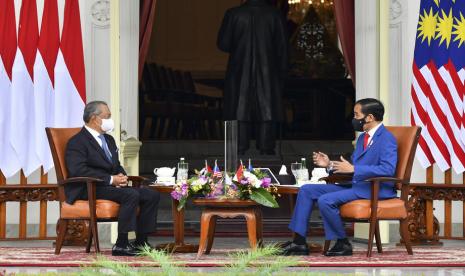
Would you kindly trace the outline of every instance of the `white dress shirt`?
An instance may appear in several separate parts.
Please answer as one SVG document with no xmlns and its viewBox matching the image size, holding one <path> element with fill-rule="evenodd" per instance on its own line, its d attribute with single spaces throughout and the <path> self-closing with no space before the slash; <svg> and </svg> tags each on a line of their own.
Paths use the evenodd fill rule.
<svg viewBox="0 0 465 276">
<path fill-rule="evenodd" d="M 101 148 L 102 146 L 102 142 L 100 138 L 99 137 L 100 133 L 95 130 L 91 128 L 86 125 L 84 126 L 88 132 L 92 135 L 99 145 Z"/>
<path fill-rule="evenodd" d="M 367 146 L 371 145 L 371 141 L 374 135 L 381 125 L 383 125 L 383 123 L 380 123 L 374 127 L 367 132 L 369 136 Z"/>
</svg>

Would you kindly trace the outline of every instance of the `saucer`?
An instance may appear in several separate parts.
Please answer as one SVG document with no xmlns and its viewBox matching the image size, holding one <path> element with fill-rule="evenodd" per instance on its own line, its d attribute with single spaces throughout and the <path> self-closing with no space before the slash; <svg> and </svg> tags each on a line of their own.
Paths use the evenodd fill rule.
<svg viewBox="0 0 465 276">
<path fill-rule="evenodd" d="M 164 177 L 160 177 L 162 176 L 158 177 L 157 176 L 156 182 L 157 184 L 170 185 L 174 185 L 176 181 L 175 182 L 175 178 L 174 176 Z"/>
</svg>

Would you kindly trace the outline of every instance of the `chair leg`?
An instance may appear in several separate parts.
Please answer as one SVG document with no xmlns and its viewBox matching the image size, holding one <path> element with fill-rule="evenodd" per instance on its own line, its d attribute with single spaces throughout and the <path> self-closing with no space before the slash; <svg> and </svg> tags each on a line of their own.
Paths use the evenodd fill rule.
<svg viewBox="0 0 465 276">
<path fill-rule="evenodd" d="M 245 214 L 245 219 L 246 217 L 248 236 L 250 245 L 253 250 L 255 250 L 257 247 L 257 221 L 255 211 L 252 211 L 252 212 Z"/>
<path fill-rule="evenodd" d="M 93 239 L 95 251 L 96 253 L 100 253 L 100 250 L 98 236 L 97 224 L 96 220 L 91 218 L 89 221 L 89 227 L 92 232 Z"/>
<path fill-rule="evenodd" d="M 413 255 L 413 253 L 410 238 L 410 233 L 408 230 L 408 223 L 407 219 L 403 219 L 401 220 L 400 221 L 400 233 L 403 240 L 406 248 L 409 255 Z"/>
<path fill-rule="evenodd" d="M 367 257 L 371 257 L 372 250 L 373 244 L 374 235 L 375 233 L 377 220 L 371 220 L 370 223 L 369 227 L 369 231 L 368 244 Z"/>
<path fill-rule="evenodd" d="M 92 230 L 90 229 L 88 229 L 87 245 L 86 246 L 86 253 L 89 253 L 90 251 L 90 250 L 92 243 L 93 236 L 92 234 Z"/>
<path fill-rule="evenodd" d="M 205 254 L 210 254 L 211 249 L 213 244 L 215 232 L 216 224 L 216 216 L 212 216 L 209 223 L 208 239 Z"/>
<path fill-rule="evenodd" d="M 323 255 L 328 251 L 331 243 L 331 240 L 325 240 L 323 252 Z"/>
<path fill-rule="evenodd" d="M 197 259 L 199 259 L 204 252 L 206 248 L 208 240 L 209 227 L 212 216 L 208 211 L 209 210 L 204 210 L 201 217 L 201 226 L 200 237 L 199 246 L 197 254 Z"/>
<path fill-rule="evenodd" d="M 379 221 L 378 220 L 376 224 L 375 235 L 377 251 L 378 253 L 382 253 L 382 247 L 380 235 Z"/>
<path fill-rule="evenodd" d="M 59 219 L 58 224 L 58 232 L 59 232 L 56 240 L 55 249 L 55 254 L 60 254 L 64 239 L 66 234 L 68 222 L 68 220 L 64 219 Z"/>
</svg>

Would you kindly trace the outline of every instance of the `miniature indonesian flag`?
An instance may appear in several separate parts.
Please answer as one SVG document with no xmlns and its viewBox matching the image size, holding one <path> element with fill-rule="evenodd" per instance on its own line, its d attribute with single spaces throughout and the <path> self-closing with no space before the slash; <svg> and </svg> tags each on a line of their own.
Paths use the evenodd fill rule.
<svg viewBox="0 0 465 276">
<path fill-rule="evenodd" d="M 235 181 L 240 181 L 243 177 L 243 173 L 244 173 L 243 169 L 243 165 L 242 164 L 240 165 L 239 166 L 233 179 Z"/>
</svg>

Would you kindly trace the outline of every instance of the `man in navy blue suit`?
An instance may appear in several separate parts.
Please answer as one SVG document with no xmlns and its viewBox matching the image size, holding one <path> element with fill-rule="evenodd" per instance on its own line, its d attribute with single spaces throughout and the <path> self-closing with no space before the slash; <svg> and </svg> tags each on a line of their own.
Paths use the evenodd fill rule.
<svg viewBox="0 0 465 276">
<path fill-rule="evenodd" d="M 352 255 L 352 246 L 346 236 L 339 209 L 342 204 L 358 199 L 370 199 L 371 184 L 365 180 L 373 177 L 384 176 L 392 177 L 395 173 L 397 161 L 397 143 L 394 137 L 382 124 L 384 112 L 384 107 L 381 102 L 375 99 L 368 98 L 357 101 L 354 107 L 354 116 L 352 123 L 355 131 L 363 132 L 358 138 L 355 149 L 352 155 L 352 164 L 341 156 L 339 161 L 330 161 L 326 154 L 319 152 L 313 152 L 313 160 L 315 165 L 326 169 L 331 173 L 353 174 L 352 182 L 347 184 L 324 184 L 320 185 L 310 184 L 302 186 L 299 192 L 293 216 L 289 228 L 295 233 L 294 240 L 283 244 L 283 255 L 308 255 L 309 251 L 306 241 L 308 223 L 314 204 L 317 203 L 323 220 L 326 240 L 337 240 L 336 244 L 324 255 L 329 256 L 343 256 Z M 380 183 L 379 199 L 386 199 L 396 197 L 396 191 L 393 183 Z"/>
</svg>

